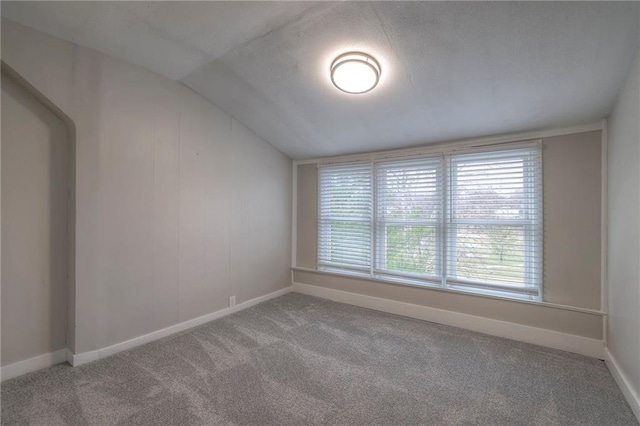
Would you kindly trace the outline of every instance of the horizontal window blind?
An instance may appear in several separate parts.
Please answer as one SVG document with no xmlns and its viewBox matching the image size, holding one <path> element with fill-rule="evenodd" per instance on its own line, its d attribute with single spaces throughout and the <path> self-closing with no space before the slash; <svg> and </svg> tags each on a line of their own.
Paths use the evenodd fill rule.
<svg viewBox="0 0 640 426">
<path fill-rule="evenodd" d="M 542 279 L 542 176 L 541 153 L 539 147 L 534 147 L 479 153 L 448 155 L 448 209 L 446 244 L 447 248 L 447 284 L 454 286 L 475 286 L 522 293 L 534 298 L 538 296 L 539 283 Z"/>
<path fill-rule="evenodd" d="M 540 143 L 528 143 L 515 146 L 472 151 L 444 152 L 439 156 L 360 163 L 320 166 L 319 172 L 318 267 L 322 269 L 340 269 L 412 284 L 444 286 L 453 289 L 541 301 L 542 277 L 542 157 Z"/>
<path fill-rule="evenodd" d="M 376 264 L 375 273 L 390 273 L 411 277 L 415 276 L 436 277 L 441 275 L 440 250 L 443 200 L 442 195 L 442 157 L 380 163 L 376 164 Z"/>
<path fill-rule="evenodd" d="M 372 223 L 372 164 L 357 164 L 323 167 L 319 169 L 319 224 L 318 247 L 318 262 L 319 266 L 343 268 L 370 272 L 371 263 Z"/>
</svg>

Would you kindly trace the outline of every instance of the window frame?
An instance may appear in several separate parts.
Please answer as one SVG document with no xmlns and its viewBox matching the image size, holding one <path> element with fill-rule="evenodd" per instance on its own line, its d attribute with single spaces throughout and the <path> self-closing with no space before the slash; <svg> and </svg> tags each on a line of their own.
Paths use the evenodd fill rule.
<svg viewBox="0 0 640 426">
<path fill-rule="evenodd" d="M 541 264 L 543 244 L 542 235 L 537 239 L 536 233 L 542 233 L 542 186 L 543 182 L 540 144 L 533 144 L 529 147 L 516 147 L 487 150 L 471 150 L 467 152 L 457 152 L 447 156 L 445 168 L 447 175 L 448 190 L 453 194 L 457 189 L 457 176 L 451 164 L 451 157 L 455 155 L 480 154 L 495 152 L 522 151 L 523 189 L 527 207 L 524 212 L 528 217 L 534 211 L 536 216 L 519 219 L 463 219 L 455 217 L 455 196 L 450 196 L 446 211 L 446 226 L 456 228 L 461 225 L 510 226 L 521 228 L 523 237 L 523 289 L 506 283 L 476 281 L 469 279 L 455 277 L 451 272 L 456 270 L 457 266 L 456 246 L 450 242 L 458 237 L 450 228 L 445 236 L 448 245 L 447 262 L 445 269 L 446 275 L 443 279 L 446 288 L 463 289 L 467 287 L 491 292 L 501 292 L 520 294 L 528 300 L 541 301 L 543 288 Z M 536 174 L 536 169 L 539 174 L 539 183 Z M 540 281 L 535 281 L 538 276 Z M 512 158 L 518 158 L 515 154 Z M 538 273 L 534 272 L 537 267 Z"/>
<path fill-rule="evenodd" d="M 372 276 L 380 278 L 392 277 L 405 280 L 422 280 L 433 283 L 438 283 L 443 275 L 444 270 L 442 250 L 444 207 L 441 200 L 439 206 L 439 218 L 435 220 L 418 220 L 412 221 L 390 220 L 380 220 L 379 211 L 380 205 L 379 198 L 379 174 L 380 164 L 387 164 L 408 162 L 413 161 L 417 162 L 437 159 L 438 163 L 435 169 L 436 173 L 436 182 L 439 186 L 440 196 L 442 199 L 444 175 L 444 162 L 442 154 L 438 155 L 426 155 L 410 159 L 382 160 L 373 161 L 373 178 L 374 233 L 373 237 L 375 254 L 372 259 Z M 435 246 L 436 250 L 435 275 L 396 271 L 382 267 L 381 260 L 378 255 L 382 251 L 381 247 L 387 240 L 380 237 L 380 231 L 389 225 L 393 225 L 426 226 L 435 228 Z"/>
<path fill-rule="evenodd" d="M 475 147 L 445 146 L 429 151 L 405 155 L 393 155 L 393 153 L 383 153 L 348 162 L 318 162 L 318 237 L 321 233 L 321 188 L 320 169 L 326 167 L 359 164 L 371 164 L 371 210 L 369 266 L 357 269 L 324 262 L 320 258 L 320 239 L 317 244 L 317 270 L 387 281 L 402 285 L 439 288 L 460 292 L 543 303 L 543 211 L 543 195 L 542 140 L 534 140 Z M 455 247 L 451 242 L 449 236 L 451 221 L 452 198 L 449 193 L 451 168 L 450 163 L 451 156 L 460 154 L 487 153 L 528 148 L 534 160 L 525 161 L 525 188 L 530 186 L 538 189 L 527 193 L 527 204 L 537 207 L 526 212 L 536 211 L 536 217 L 529 219 L 519 219 L 524 229 L 524 265 L 525 283 L 524 288 L 519 289 L 508 284 L 478 282 L 449 277 L 449 260 Z M 425 221 L 423 225 L 436 227 L 436 253 L 437 261 L 436 276 L 389 270 L 380 267 L 378 256 L 379 245 L 383 243 L 380 237 L 381 227 L 394 221 L 378 221 L 378 166 L 382 164 L 409 160 L 432 159 L 440 157 L 440 186 L 441 198 L 440 219 L 438 224 L 434 221 Z M 418 221 L 410 225 L 421 225 L 423 221 Z M 535 240 L 526 241 L 529 237 Z"/>
<path fill-rule="evenodd" d="M 374 220 L 373 205 L 373 166 L 370 166 L 369 186 L 371 191 L 369 198 L 369 219 L 357 219 L 344 216 L 342 217 L 326 217 L 322 211 L 322 194 L 320 186 L 321 180 L 321 174 L 319 169 L 318 176 L 318 205 L 317 246 L 317 261 L 318 269 L 323 268 L 330 270 L 335 270 L 348 271 L 356 273 L 371 272 L 370 266 L 373 261 L 373 255 L 372 251 L 374 235 L 372 229 Z M 324 260 L 321 253 L 325 251 L 321 246 L 323 232 L 321 228 L 323 224 L 329 224 L 333 222 L 350 222 L 368 224 L 370 244 L 369 251 L 369 266 L 360 266 L 347 264 L 336 262 L 329 262 Z M 354 163 L 345 163 L 338 166 L 346 168 L 356 166 L 361 166 L 367 163 L 356 162 Z M 328 234 L 330 239 L 331 231 L 323 231 Z"/>
</svg>

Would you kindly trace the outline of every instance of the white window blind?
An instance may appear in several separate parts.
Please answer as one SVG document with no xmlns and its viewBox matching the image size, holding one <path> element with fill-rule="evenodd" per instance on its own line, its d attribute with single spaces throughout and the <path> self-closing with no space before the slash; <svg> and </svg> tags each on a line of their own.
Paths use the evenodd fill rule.
<svg viewBox="0 0 640 426">
<path fill-rule="evenodd" d="M 448 155 L 448 208 L 446 244 L 447 248 L 446 282 L 448 286 L 477 287 L 522 294 L 531 298 L 537 298 L 542 277 L 542 176 L 541 155 L 539 147 L 479 153 Z"/>
<path fill-rule="evenodd" d="M 528 143 L 515 146 L 471 151 L 443 152 L 437 156 L 342 165 L 319 166 L 319 207 L 318 268 L 323 269 L 338 269 L 401 282 L 533 300 L 542 300 L 542 159 L 540 143 Z"/>
<path fill-rule="evenodd" d="M 318 247 L 318 262 L 319 266 L 340 268 L 370 272 L 371 262 L 372 228 L 372 164 L 357 164 L 323 167 L 319 169 L 319 224 Z"/>
<path fill-rule="evenodd" d="M 375 272 L 379 274 L 392 274 L 410 277 L 422 277 L 440 280 L 442 267 L 440 252 L 443 198 L 442 183 L 442 157 L 428 158 L 405 161 L 395 161 L 376 164 L 376 265 Z"/>
</svg>

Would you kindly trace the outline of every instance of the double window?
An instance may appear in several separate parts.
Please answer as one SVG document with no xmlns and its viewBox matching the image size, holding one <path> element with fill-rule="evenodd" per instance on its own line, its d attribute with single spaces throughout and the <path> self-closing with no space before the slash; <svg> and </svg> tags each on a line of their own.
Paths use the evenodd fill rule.
<svg viewBox="0 0 640 426">
<path fill-rule="evenodd" d="M 541 149 L 538 143 L 481 151 L 440 153 L 434 156 L 404 160 L 391 160 L 319 166 L 319 212 L 318 265 L 320 269 L 348 272 L 410 284 L 434 286 L 533 300 L 541 300 L 542 266 L 542 182 Z"/>
</svg>

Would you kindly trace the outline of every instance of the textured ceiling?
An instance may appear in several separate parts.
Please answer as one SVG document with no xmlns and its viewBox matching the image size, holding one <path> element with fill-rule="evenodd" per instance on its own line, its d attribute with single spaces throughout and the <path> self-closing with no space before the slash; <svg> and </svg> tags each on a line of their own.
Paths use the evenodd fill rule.
<svg viewBox="0 0 640 426">
<path fill-rule="evenodd" d="M 64 39 L 108 53 L 180 81 L 206 97 L 293 158 L 301 158 L 386 149 L 454 139 L 589 123 L 608 116 L 626 73 L 638 49 L 640 15 L 637 3 L 517 2 L 337 2 L 1 2 L 2 16 Z M 376 90 L 364 95 L 347 95 L 332 87 L 328 73 L 330 62 L 338 54 L 351 50 L 362 50 L 375 56 L 382 65 L 382 79 Z"/>
</svg>

